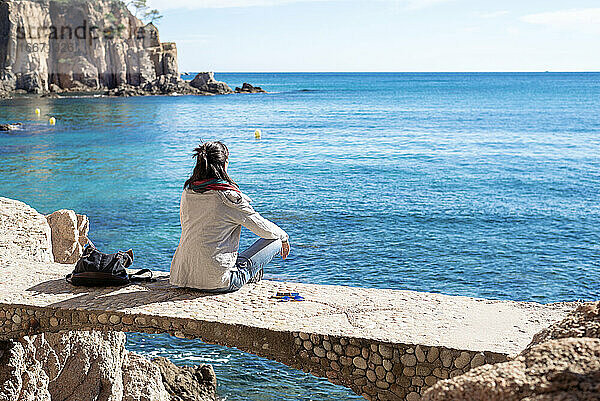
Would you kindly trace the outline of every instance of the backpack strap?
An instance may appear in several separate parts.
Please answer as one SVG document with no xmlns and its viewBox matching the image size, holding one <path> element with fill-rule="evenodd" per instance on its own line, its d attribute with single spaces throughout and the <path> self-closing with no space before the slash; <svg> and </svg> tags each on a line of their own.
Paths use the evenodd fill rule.
<svg viewBox="0 0 600 401">
<path fill-rule="evenodd" d="M 146 268 L 138 271 L 129 275 L 129 280 L 132 282 L 155 282 L 156 280 L 153 276 L 153 275 L 152 271 Z M 148 273 L 151 275 L 148 277 L 141 277 L 142 275 Z"/>
<path fill-rule="evenodd" d="M 80 259 L 90 254 L 92 251 L 97 250 L 97 249 L 91 240 L 88 237 L 86 245 L 83 248 L 82 254 L 80 258 Z"/>
<path fill-rule="evenodd" d="M 119 255 L 124 258 L 123 266 L 126 268 L 129 268 L 133 263 L 133 259 L 127 252 L 119 251 L 118 254 Z M 138 272 L 134 274 L 138 274 L 140 272 Z M 144 269 L 147 270 L 149 269 Z"/>
</svg>

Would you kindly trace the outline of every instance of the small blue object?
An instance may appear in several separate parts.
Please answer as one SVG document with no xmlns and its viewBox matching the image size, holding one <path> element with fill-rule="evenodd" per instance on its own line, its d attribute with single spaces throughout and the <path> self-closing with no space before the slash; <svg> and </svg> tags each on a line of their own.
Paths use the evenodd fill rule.
<svg viewBox="0 0 600 401">
<path fill-rule="evenodd" d="M 289 296 L 284 296 L 279 299 L 278 302 L 287 302 L 291 301 L 295 302 L 304 301 L 304 299 L 303 297 L 299 295 L 296 295 L 291 297 Z"/>
<path fill-rule="evenodd" d="M 298 296 L 300 294 L 296 292 L 277 292 L 276 296 L 274 296 L 279 298 L 287 296 L 290 297 Z"/>
</svg>

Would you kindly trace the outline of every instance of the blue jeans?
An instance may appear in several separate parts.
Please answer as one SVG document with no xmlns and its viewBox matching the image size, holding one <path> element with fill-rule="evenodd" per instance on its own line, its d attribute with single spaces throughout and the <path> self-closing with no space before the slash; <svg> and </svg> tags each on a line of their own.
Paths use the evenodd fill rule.
<svg viewBox="0 0 600 401">
<path fill-rule="evenodd" d="M 243 285 L 247 283 L 252 279 L 258 279 L 262 278 L 262 272 L 264 267 L 281 251 L 282 243 L 280 239 L 259 239 L 248 248 L 238 254 L 236 262 L 237 271 L 231 271 L 230 286 L 221 292 L 231 292 L 239 290 Z"/>
</svg>

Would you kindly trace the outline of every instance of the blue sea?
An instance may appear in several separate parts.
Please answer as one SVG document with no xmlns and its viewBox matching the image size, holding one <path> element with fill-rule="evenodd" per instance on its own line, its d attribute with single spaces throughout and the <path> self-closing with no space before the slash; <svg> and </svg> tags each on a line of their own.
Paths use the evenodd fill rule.
<svg viewBox="0 0 600 401">
<path fill-rule="evenodd" d="M 230 173 L 252 199 L 255 208 L 289 232 L 293 251 L 287 261 L 275 260 L 264 273 L 267 279 L 436 292 L 447 294 L 541 302 L 600 299 L 600 73 L 216 73 L 216 78 L 236 87 L 246 81 L 270 91 L 266 94 L 195 97 L 81 98 L 50 99 L 26 98 L 0 101 L 0 122 L 23 121 L 24 130 L 0 133 L 0 196 L 22 200 L 45 214 L 65 207 L 90 216 L 92 241 L 104 251 L 134 248 L 137 266 L 167 271 L 180 234 L 178 206 L 183 183 L 193 169 L 192 149 L 203 140 L 222 140 L 231 148 Z M 229 349 L 165 336 L 129 335 L 128 348 L 149 355 L 165 355 L 182 364 L 210 362 L 218 373 L 220 397 L 229 400 L 324 400 L 361 399 L 346 389 L 267 360 Z M 254 238 L 245 230 L 242 243 L 247 246 Z M 254 140 L 254 129 L 262 129 L 262 140 Z M 56 127 L 46 124 L 50 115 L 57 118 Z M 36 118 L 34 108 L 40 108 L 43 116 Z"/>
</svg>

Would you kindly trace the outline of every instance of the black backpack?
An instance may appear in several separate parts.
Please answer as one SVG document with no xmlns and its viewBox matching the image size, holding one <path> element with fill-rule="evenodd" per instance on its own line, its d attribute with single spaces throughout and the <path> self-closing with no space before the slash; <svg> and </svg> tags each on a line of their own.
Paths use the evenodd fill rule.
<svg viewBox="0 0 600 401">
<path fill-rule="evenodd" d="M 126 270 L 133 262 L 133 253 L 124 252 L 120 251 L 114 254 L 106 254 L 98 251 L 90 241 L 84 250 L 83 254 L 76 264 L 73 273 L 66 275 L 66 281 L 74 285 L 79 286 L 93 287 L 100 286 L 120 286 L 129 284 L 135 281 L 143 281 L 150 282 L 155 281 L 152 276 L 152 272 L 148 269 L 143 269 L 133 274 L 128 274 Z M 150 273 L 150 277 L 140 277 L 142 274 Z"/>
</svg>

